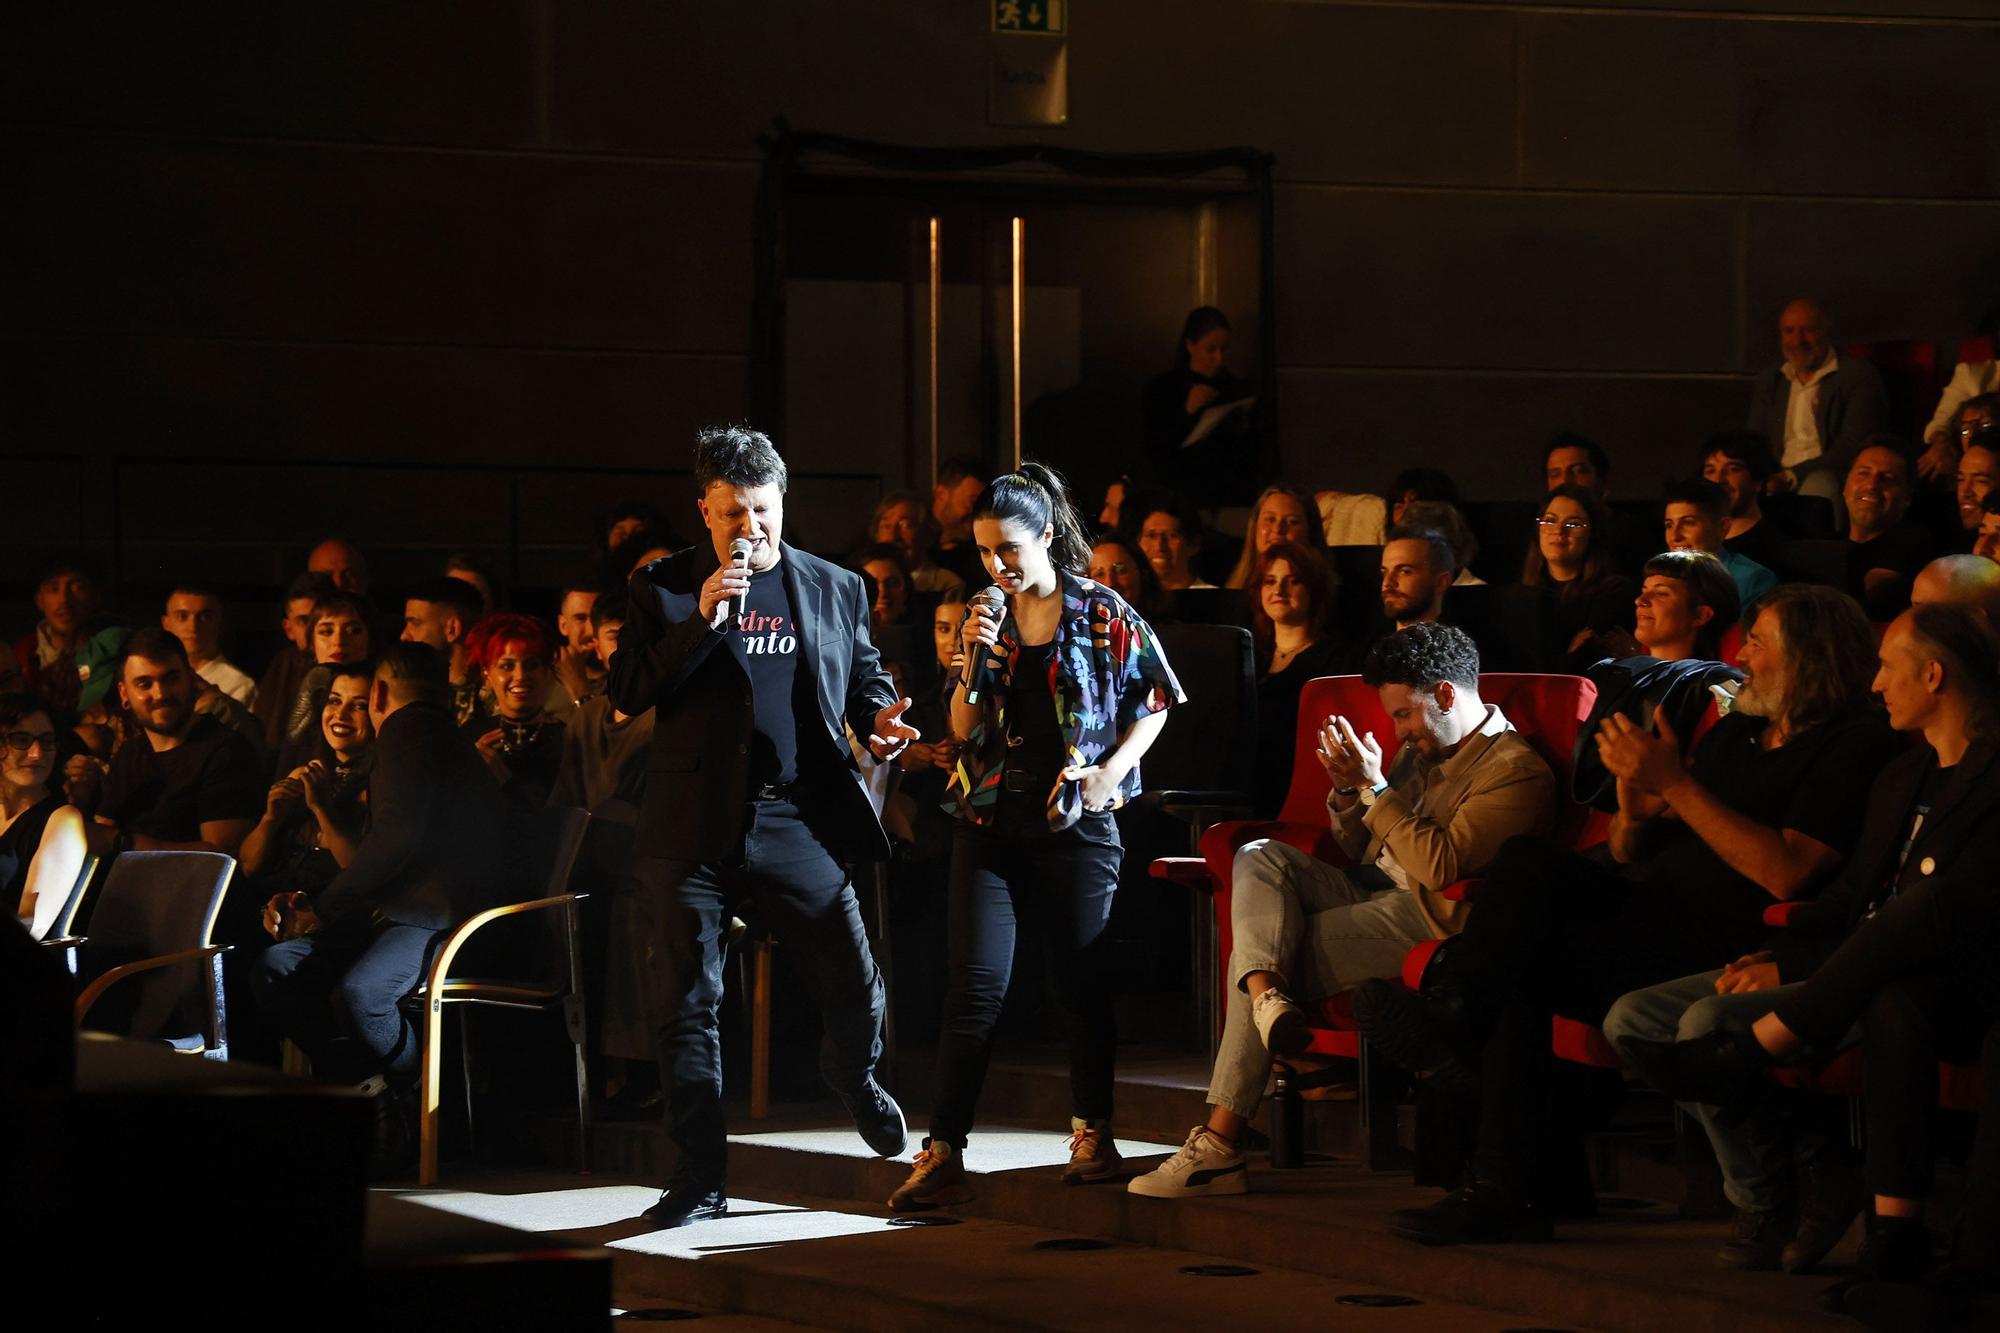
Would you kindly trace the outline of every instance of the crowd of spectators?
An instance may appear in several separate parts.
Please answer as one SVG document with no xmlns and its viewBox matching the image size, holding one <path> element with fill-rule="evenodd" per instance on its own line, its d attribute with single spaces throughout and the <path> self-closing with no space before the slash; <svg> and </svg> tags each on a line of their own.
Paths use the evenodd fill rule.
<svg viewBox="0 0 2000 1333">
<path fill-rule="evenodd" d="M 1834 352 L 1825 310 L 1797 300 L 1780 316 L 1781 361 L 1757 378 L 1749 421 L 1692 447 L 1657 494 L 1612 496 L 1614 452 L 1572 433 L 1551 436 L 1535 474 L 1543 497 L 1527 509 L 1469 505 L 1446 471 L 1412 467 L 1392 480 L 1377 541 L 1328 546 L 1325 496 L 1281 480 L 1264 487 L 1235 538 L 1187 485 L 1218 462 L 1178 450 L 1208 410 L 1249 394 L 1220 364 L 1229 329 L 1219 311 L 1191 316 L 1179 368 L 1151 391 L 1149 470 L 1108 486 L 1088 570 L 1153 624 L 1235 623 L 1249 631 L 1257 668 L 1252 807 L 1272 815 L 1292 785 L 1301 689 L 1314 677 L 1351 673 L 1434 704 L 1393 766 L 1340 719 L 1328 720 L 1318 756 L 1336 783 L 1331 829 L 1361 870 L 1338 875 L 1290 848 L 1262 850 L 1237 887 L 1239 956 L 1215 1118 L 1182 1149 L 1188 1160 L 1231 1160 L 1270 1054 L 1297 1054 L 1287 984 L 1358 990 L 1355 1009 L 1392 1057 L 1480 1104 L 1471 1184 L 1398 1228 L 1431 1243 L 1547 1236 L 1546 1143 L 1536 1135 L 1551 1012 L 1604 1023 L 1664 1085 L 1702 1101 L 1732 1070 L 1836 1050 L 1884 986 L 1928 979 L 1879 1022 L 1908 1039 L 1910 1005 L 1950 1008 L 1957 1051 L 1986 1037 L 1993 992 L 1964 958 L 1967 937 L 1995 943 L 1991 905 L 1989 819 L 1952 844 L 1953 873 L 1880 864 L 1884 839 L 1908 855 L 1989 754 L 1996 662 L 1987 616 L 2000 611 L 2000 401 L 1978 369 L 1957 377 L 1920 444 L 1888 434 L 1885 387 L 1867 361 Z M 595 821 L 580 872 L 605 899 L 591 948 L 603 1097 L 646 1096 L 653 1048 L 627 894 L 652 725 L 605 696 L 631 571 L 678 547 L 665 514 L 636 501 L 611 508 L 548 619 L 502 608 L 479 561 L 456 554 L 386 608 L 354 543 L 323 540 L 281 594 L 269 647 L 231 660 L 253 635 L 212 586 L 173 583 L 151 624 L 118 624 L 88 558 L 55 555 L 33 573 L 34 626 L 0 660 L 0 871 L 23 922 L 42 932 L 88 852 L 199 848 L 237 857 L 239 878 L 221 924 L 267 1037 L 291 1036 L 329 1071 L 406 1079 L 414 1036 L 398 1007 L 435 932 L 513 886 L 500 847 L 540 809 L 579 806 Z M 942 876 L 938 802 L 957 753 L 943 704 L 969 594 L 990 582 L 969 518 L 990 474 L 968 457 L 945 462 L 931 490 L 887 493 L 845 553 L 871 592 L 870 629 L 923 737 L 902 751 L 883 817 L 915 874 Z M 1614 814 L 1606 856 L 1550 842 L 1550 775 L 1478 694 L 1478 675 L 1498 670 L 1592 675 L 1604 695 L 1652 700 L 1658 713 L 1601 708 L 1599 795 Z M 1792 1126 L 1771 1114 L 1753 1135 L 1704 1114 L 1743 1218 L 1725 1259 L 1749 1267 L 1789 1266 L 1864 1200 L 1823 1139 L 1772 1147 Z M 1824 938 L 1859 948 L 1893 915 L 1898 972 L 1850 968 L 1838 1001 L 1793 1010 L 1704 1000 L 1811 986 L 1812 967 L 1764 951 L 1761 910 L 1834 886 L 1852 903 L 1821 913 Z M 1876 1195 L 1864 1274 L 1915 1276 L 1909 1202 L 1929 1191 L 1928 1166 L 1885 1144 Z M 1451 983 L 1420 997 L 1383 981 L 1411 941 L 1453 937 Z M 1504 756 L 1505 796 L 1453 760 L 1470 741 Z M 1489 882 L 1472 908 L 1435 893 L 1476 862 Z M 1340 925 L 1338 947 L 1289 936 L 1300 910 Z M 1691 730 L 1717 684 L 1733 706 L 1696 744 Z M 1967 1261 L 2000 1261 L 1997 1229 L 1975 1233 Z M 1729 1037 L 1675 1064 L 1673 1037 Z M 1893 731 L 1928 738 L 1927 769 Z M 1446 866 L 1430 827 L 1459 830 Z"/>
</svg>

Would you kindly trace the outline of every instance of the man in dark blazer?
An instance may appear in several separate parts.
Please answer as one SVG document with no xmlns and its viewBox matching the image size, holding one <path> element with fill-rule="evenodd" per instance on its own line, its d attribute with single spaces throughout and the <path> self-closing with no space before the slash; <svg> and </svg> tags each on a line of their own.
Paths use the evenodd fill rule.
<svg viewBox="0 0 2000 1333">
<path fill-rule="evenodd" d="M 868 637 L 868 603 L 860 577 L 782 543 L 785 466 L 767 436 L 733 427 L 701 431 L 694 450 L 694 476 L 708 541 L 643 566 L 631 576 L 627 619 L 609 669 L 609 693 L 620 712 L 656 712 L 634 863 L 650 948 L 649 990 L 669 1092 L 668 1119 L 679 1162 L 649 1217 L 667 1228 L 726 1213 L 726 1154 L 717 1012 L 722 993 L 723 928 L 735 903 L 749 898 L 798 965 L 824 1014 L 822 1072 L 875 1152 L 893 1158 L 905 1148 L 905 1118 L 873 1076 L 880 1053 L 884 992 L 843 860 L 885 858 L 887 842 L 861 784 L 848 734 L 866 743 L 876 762 L 887 761 L 916 736 Z"/>
<path fill-rule="evenodd" d="M 1965 606 L 1933 605 L 1904 613 L 1884 632 L 1874 687 L 1898 732 L 1920 734 L 1925 742 L 1894 758 L 1874 779 L 1861 836 L 1842 872 L 1811 901 L 1788 904 L 1786 924 L 1767 949 L 1711 971 L 1621 997 L 1605 1020 L 1604 1032 L 1642 1074 L 1659 1067 L 1659 1051 L 1720 1031 L 1741 1031 L 1785 1002 L 1851 934 L 1869 929 L 1886 903 L 1969 869 L 1983 875 L 2000 854 L 2000 777 L 1990 704 L 1994 651 L 1982 613 Z M 1684 1104 L 1708 1132 L 1739 1218 L 1736 1232 L 1717 1257 L 1727 1267 L 1800 1271 L 1818 1262 L 1845 1233 L 1861 1205 L 1861 1181 L 1852 1163 L 1820 1134 L 1801 1133 L 1777 1104 L 1767 1102 L 1742 1122 L 1721 1123 L 1714 1107 L 1690 1101 Z M 1981 1012 L 1970 1040 L 1974 1049 L 1987 1021 Z"/>
<path fill-rule="evenodd" d="M 1832 323 L 1824 309 L 1811 299 L 1793 300 L 1779 316 L 1782 361 L 1761 371 L 1755 379 L 1748 428 L 1765 436 L 1781 469 L 1775 478 L 1781 488 L 1828 499 L 1840 514 L 1842 485 L 1850 465 L 1866 437 L 1889 429 L 1886 389 L 1878 371 L 1864 359 L 1840 357 L 1831 343 Z"/>
<path fill-rule="evenodd" d="M 302 1047 L 320 1075 L 357 1081 L 379 1074 L 405 1088 L 415 1074 L 418 1038 L 398 1003 L 418 984 L 434 937 L 498 900 L 507 887 L 504 804 L 498 785 L 471 742 L 462 735 L 451 710 L 445 659 L 426 644 L 398 641 L 384 651 L 372 679 L 369 708 L 378 738 L 369 786 L 369 827 L 350 862 L 314 900 L 300 893 L 280 893 L 264 907 L 264 928 L 279 939 L 251 966 L 250 987 L 279 1030 Z"/>
</svg>

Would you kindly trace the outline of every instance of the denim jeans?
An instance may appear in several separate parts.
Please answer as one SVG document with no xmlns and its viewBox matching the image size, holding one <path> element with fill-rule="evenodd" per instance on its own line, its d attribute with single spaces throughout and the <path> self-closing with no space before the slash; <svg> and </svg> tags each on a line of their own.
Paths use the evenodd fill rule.
<svg viewBox="0 0 2000 1333">
<path fill-rule="evenodd" d="M 1282 842 L 1262 840 L 1246 844 L 1233 859 L 1231 892 L 1232 953 L 1226 970 L 1230 982 L 1224 1028 L 1206 1101 L 1248 1118 L 1256 1112 L 1270 1066 L 1270 1055 L 1255 1030 L 1243 978 L 1255 970 L 1274 973 L 1282 990 L 1295 1000 L 1334 995 L 1368 978 L 1400 975 L 1403 958 L 1413 945 L 1431 937 L 1416 900 L 1373 867 L 1336 867 Z"/>
<path fill-rule="evenodd" d="M 414 989 L 423 975 L 432 942 L 441 933 L 429 928 L 392 923 L 374 924 L 363 914 L 331 922 L 314 934 L 272 944 L 250 965 L 250 990 L 275 1029 L 298 1045 L 322 1077 L 357 1083 L 379 1072 L 404 1081 L 414 1075 L 418 1055 L 414 1023 L 400 1010 L 400 1001 Z"/>
<path fill-rule="evenodd" d="M 1765 1100 L 1749 1117 L 1730 1127 L 1716 1123 L 1713 1107 L 1692 1102 L 1680 1105 L 1706 1132 L 1724 1177 L 1724 1192 L 1733 1206 L 1747 1212 L 1771 1212 L 1786 1202 L 1795 1163 L 1812 1158 L 1828 1147 L 1825 1134 L 1790 1115 L 1781 1101 Z M 1614 1046 L 1630 1038 L 1664 1042 L 1690 1040 L 1723 1029 L 1745 1032 L 1802 982 L 1749 993 L 1717 994 L 1713 987 L 1722 974 L 1719 968 L 1628 993 L 1613 1005 L 1602 1027 Z"/>
<path fill-rule="evenodd" d="M 718 1011 L 723 992 L 723 927 L 732 907 L 747 897 L 800 972 L 824 1016 L 821 1072 L 836 1094 L 854 1096 L 866 1086 L 881 1055 L 884 990 L 847 872 L 788 800 L 756 800 L 747 812 L 737 853 L 720 864 L 693 864 L 646 857 L 634 860 L 638 912 L 652 947 L 645 965 L 649 1012 L 656 1017 L 660 1064 L 669 1088 L 669 1133 L 686 1160 L 719 1174 L 726 1150 Z"/>
</svg>

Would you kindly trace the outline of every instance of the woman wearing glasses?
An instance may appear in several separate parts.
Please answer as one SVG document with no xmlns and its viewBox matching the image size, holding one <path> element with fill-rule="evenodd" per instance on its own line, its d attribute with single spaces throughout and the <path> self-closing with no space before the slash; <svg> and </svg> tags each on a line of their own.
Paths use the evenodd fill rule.
<svg viewBox="0 0 2000 1333">
<path fill-rule="evenodd" d="M 1577 674 L 1604 658 L 1643 655 L 1632 635 L 1635 593 L 1633 581 L 1613 572 L 1612 515 L 1601 499 L 1583 487 L 1566 483 L 1549 492 L 1536 523 L 1537 540 L 1525 560 L 1521 582 L 1539 591 L 1539 670 Z"/>
<path fill-rule="evenodd" d="M 0 884 L 36 940 L 43 938 L 75 883 L 86 853 L 84 822 L 79 810 L 68 802 L 60 786 L 50 786 L 56 766 L 59 735 L 44 704 L 31 694 L 0 694 Z"/>
</svg>

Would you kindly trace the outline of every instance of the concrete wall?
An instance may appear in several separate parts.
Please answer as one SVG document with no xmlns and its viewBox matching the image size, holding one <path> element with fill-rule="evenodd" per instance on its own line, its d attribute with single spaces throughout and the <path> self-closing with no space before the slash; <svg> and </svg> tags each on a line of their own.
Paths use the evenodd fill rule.
<svg viewBox="0 0 2000 1333">
<path fill-rule="evenodd" d="M 799 127 L 931 145 L 1013 142 L 1023 133 L 985 125 L 985 9 L 970 0 L 701 0 L 581 5 L 497 0 L 480 6 L 14 6 L 6 23 L 5 136 L 15 166 L 2 449 L 82 458 L 285 457 L 638 467 L 678 461 L 689 427 L 744 410 L 757 137 L 779 113 Z M 1277 154 L 1282 434 L 1289 469 L 1314 483 L 1371 488 L 1408 462 L 1449 466 L 1475 497 L 1528 494 L 1535 441 L 1558 424 L 1601 436 L 1638 493 L 1748 402 L 1743 373 L 1771 355 L 1775 309 L 1794 291 L 1821 293 L 1851 338 L 1959 337 L 2000 293 L 2000 16 L 1991 0 L 1779 0 L 1659 5 L 1305 3 L 1075 0 L 1071 36 L 1071 125 L 1046 137 L 1084 148 L 1151 151 L 1246 143 Z M 86 465 L 74 513 L 66 497 L 35 522 L 60 536 L 102 525 Z"/>
</svg>

